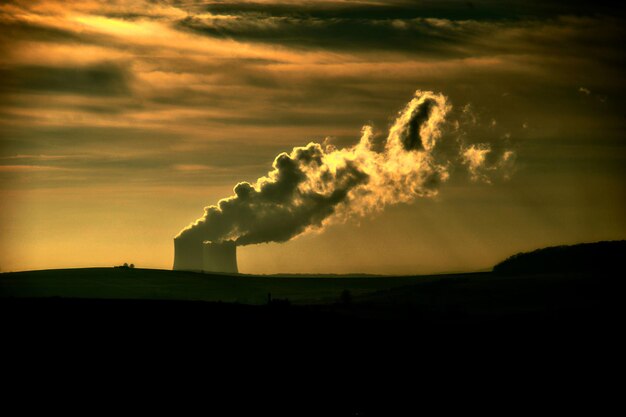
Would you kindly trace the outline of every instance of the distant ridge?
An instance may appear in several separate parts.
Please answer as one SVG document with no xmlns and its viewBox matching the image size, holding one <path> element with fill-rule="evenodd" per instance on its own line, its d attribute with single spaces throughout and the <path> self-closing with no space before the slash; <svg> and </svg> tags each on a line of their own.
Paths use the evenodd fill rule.
<svg viewBox="0 0 626 417">
<path fill-rule="evenodd" d="M 541 273 L 588 272 L 604 272 L 624 269 L 624 259 L 626 255 L 626 240 L 618 241 L 604 241 L 592 243 L 585 243 L 567 246 L 568 245 L 549 247 L 535 250 L 531 252 L 519 253 L 512 256 L 494 266 L 493 271 L 497 273 L 514 274 Z"/>
</svg>

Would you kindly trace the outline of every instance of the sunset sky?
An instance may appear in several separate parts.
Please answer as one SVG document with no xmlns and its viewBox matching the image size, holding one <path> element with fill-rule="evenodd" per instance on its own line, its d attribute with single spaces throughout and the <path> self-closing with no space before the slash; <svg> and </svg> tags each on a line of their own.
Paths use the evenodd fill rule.
<svg viewBox="0 0 626 417">
<path fill-rule="evenodd" d="M 434 194 L 388 205 L 378 212 L 344 217 L 282 243 L 252 244 L 238 248 L 239 270 L 245 273 L 371 273 L 402 274 L 481 270 L 516 252 L 551 245 L 626 238 L 625 38 L 626 26 L 623 11 L 603 1 L 583 2 L 561 0 L 465 1 L 168 1 L 164 0 L 72 1 L 2 0 L 0 10 L 0 271 L 116 265 L 126 262 L 149 268 L 172 268 L 174 235 L 203 214 L 203 208 L 233 194 L 235 184 L 267 175 L 277 154 L 313 142 L 340 149 L 356 145 L 366 123 L 382 138 L 417 89 L 444 95 L 451 108 L 439 146 L 476 150 L 489 143 L 491 161 L 476 170 L 462 154 L 450 157 L 449 177 Z M 512 157 L 505 167 L 498 158 L 506 153 Z"/>
</svg>

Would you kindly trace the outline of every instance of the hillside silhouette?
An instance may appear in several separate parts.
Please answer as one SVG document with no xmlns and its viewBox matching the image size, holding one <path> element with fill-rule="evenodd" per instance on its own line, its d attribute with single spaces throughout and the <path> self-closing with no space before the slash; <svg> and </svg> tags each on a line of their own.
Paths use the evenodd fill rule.
<svg viewBox="0 0 626 417">
<path fill-rule="evenodd" d="M 219 316 L 222 323 L 227 323 L 239 317 L 246 317 L 245 321 L 263 316 L 265 309 L 271 309 L 269 322 L 289 322 L 295 327 L 305 317 L 309 322 L 324 321 L 324 327 L 329 328 L 325 317 L 332 316 L 331 324 L 347 321 L 353 327 L 365 320 L 368 327 L 376 322 L 410 322 L 424 326 L 481 324 L 498 322 L 502 326 L 515 322 L 537 325 L 548 322 L 567 323 L 571 326 L 612 315 L 617 304 L 614 298 L 617 291 L 613 271 L 621 268 L 620 260 L 626 249 L 626 241 L 614 241 L 545 248 L 515 255 L 496 265 L 491 272 L 414 276 L 266 276 L 213 274 L 132 268 L 102 268 L 32 271 L 1 274 L 0 279 L 0 300 L 4 299 L 4 308 L 26 317 L 39 310 L 49 317 L 62 312 L 90 312 L 108 319 L 119 318 L 121 322 L 141 311 L 170 317 L 183 311 L 185 303 L 194 303 L 194 317 L 203 316 L 208 322 L 212 316 Z"/>
<path fill-rule="evenodd" d="M 512 274 L 563 273 L 598 272 L 610 272 L 623 270 L 623 260 L 626 253 L 626 240 L 606 241 L 599 242 L 557 246 L 538 249 L 531 252 L 519 253 L 494 266 L 493 270 L 495 273 Z"/>
<path fill-rule="evenodd" d="M 6 357 L 27 356 L 27 361 L 12 361 L 32 384 L 27 366 L 34 361 L 39 374 L 51 375 L 46 387 L 60 386 L 56 378 L 78 369 L 84 373 L 76 393 L 86 398 L 106 395 L 109 402 L 111 384 L 135 399 L 140 391 L 148 392 L 146 404 L 155 403 L 155 391 L 163 398 L 184 397 L 173 405 L 178 408 L 191 396 L 202 400 L 202 406 L 216 409 L 220 397 L 235 415 L 384 415 L 418 415 L 430 398 L 438 408 L 451 401 L 465 408 L 469 400 L 485 396 L 502 399 L 505 408 L 520 401 L 511 398 L 522 392 L 526 402 L 529 385 L 561 403 L 575 396 L 590 395 L 603 379 L 594 371 L 613 368 L 621 334 L 622 307 L 619 280 L 608 271 L 624 248 L 624 241 L 551 248 L 516 255 L 497 265 L 492 272 L 404 277 L 260 276 L 208 274 L 135 268 L 97 268 L 0 273 L 0 315 L 6 318 L 0 333 L 10 350 Z M 215 387 L 225 387 L 219 395 L 207 396 Z M 568 393 L 561 399 L 553 387 L 557 386 Z M 199 378 L 211 380 L 212 387 L 198 382 Z M 124 378 L 131 369 L 134 378 Z M 592 381 L 592 388 L 580 381 Z M 552 376 L 543 378 L 548 369 Z"/>
</svg>

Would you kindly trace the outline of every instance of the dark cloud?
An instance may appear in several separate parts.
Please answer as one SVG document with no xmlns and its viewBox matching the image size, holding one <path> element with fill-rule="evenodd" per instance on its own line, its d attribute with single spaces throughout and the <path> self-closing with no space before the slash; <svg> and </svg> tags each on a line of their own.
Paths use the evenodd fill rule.
<svg viewBox="0 0 626 417">
<path fill-rule="evenodd" d="M 82 153 L 89 152 L 96 148 L 101 151 L 105 149 L 114 152 L 128 152 L 132 150 L 144 150 L 146 141 L 159 147 L 167 146 L 176 138 L 172 133 L 157 129 L 151 130 L 139 127 L 82 126 L 57 124 L 58 125 L 39 125 L 33 122 L 26 130 L 22 125 L 14 126 L 7 123 L 0 127 L 0 140 L 2 144 L 0 156 L 5 157 L 20 154 L 67 154 L 69 149 L 74 153 Z"/>
<path fill-rule="evenodd" d="M 189 17 L 179 21 L 176 27 L 213 37 L 276 44 L 299 48 L 317 48 L 358 51 L 380 50 L 401 51 L 431 55 L 454 54 L 462 57 L 463 53 L 458 47 L 465 37 L 472 35 L 476 28 L 469 28 L 438 25 L 437 22 L 422 19 L 394 21 L 387 20 L 347 19 L 334 18 L 330 19 L 283 17 L 244 16 L 233 19 L 202 19 Z"/>
<path fill-rule="evenodd" d="M 200 244 L 204 241 L 220 242 L 233 240 L 239 245 L 287 241 L 311 228 L 321 228 L 324 221 L 339 211 L 347 215 L 354 212 L 362 215 L 381 209 L 386 205 L 409 201 L 415 198 L 435 195 L 440 184 L 447 179 L 447 162 L 433 160 L 431 154 L 441 136 L 441 127 L 450 108 L 443 95 L 417 90 L 413 98 L 399 114 L 389 132 L 383 150 L 376 149 L 373 129 L 369 126 L 363 127 L 361 139 L 357 145 L 343 149 L 311 143 L 304 147 L 295 147 L 290 154 L 280 153 L 273 162 L 273 170 L 265 177 L 259 178 L 256 183 L 240 182 L 234 189 L 234 195 L 219 201 L 217 205 L 206 207 L 204 216 L 181 231 L 176 239 Z"/>
<path fill-rule="evenodd" d="M 122 50 L 129 48 L 128 43 L 121 41 L 116 37 L 101 33 L 98 33 L 86 30 L 77 30 L 71 26 L 55 26 L 41 22 L 37 22 L 13 19 L 3 19 L 0 15 L 0 48 L 10 50 L 15 46 L 17 42 L 27 41 L 54 44 L 61 44 L 81 46 L 82 45 L 92 45 L 107 48 L 116 48 Z"/>
<path fill-rule="evenodd" d="M 268 242 L 284 242 L 301 233 L 309 227 L 320 226 L 323 221 L 335 212 L 335 208 L 345 200 L 350 190 L 368 180 L 368 176 L 352 163 L 348 163 L 338 168 L 335 172 L 325 171 L 325 177 L 331 185 L 332 191 L 328 193 L 299 187 L 308 179 L 305 171 L 323 169 L 322 160 L 324 153 L 320 145 L 312 143 L 305 147 L 295 148 L 291 154 L 283 153 L 276 158 L 273 164 L 273 170 L 267 179 L 258 183 L 256 188 L 246 182 L 239 183 L 234 189 L 235 196 L 220 201 L 217 206 L 210 206 L 205 209 L 205 216 L 194 224 L 180 233 L 177 239 L 200 242 L 205 240 L 218 241 L 233 239 L 240 245 Z"/>
<path fill-rule="evenodd" d="M 431 99 L 425 101 L 423 105 L 417 107 L 412 115 L 407 129 L 403 133 L 402 131 L 401 140 L 405 150 L 424 150 L 424 145 L 421 138 L 420 130 L 424 122 L 426 122 L 429 118 L 432 110 L 437 103 Z"/>
<path fill-rule="evenodd" d="M 15 66 L 7 68 L 0 68 L 0 78 L 2 82 L 0 86 L 1 91 L 5 93 L 35 92 L 44 93 L 69 93 L 93 96 L 114 96 L 130 94 L 131 73 L 121 65 L 104 63 L 85 67 L 61 67 L 39 66 L 32 65 L 28 66 Z"/>
<path fill-rule="evenodd" d="M 8 21 L 0 20 L 0 36 L 5 39 L 4 43 L 9 43 L 16 40 L 26 40 L 50 42 L 85 42 L 86 36 L 81 34 L 59 28 L 23 21 L 14 20 Z"/>
<path fill-rule="evenodd" d="M 187 2 L 179 3 L 181 9 L 192 11 L 206 10 L 216 14 L 314 18 L 321 19 L 373 19 L 377 20 L 406 19 L 429 17 L 452 19 L 516 19 L 520 17 L 550 17 L 560 14 L 595 14 L 601 12 L 606 13 L 620 11 L 623 7 L 610 0 L 600 0 L 596 2 L 577 0 L 479 0 L 475 1 L 459 0 L 401 0 L 376 3 L 358 2 L 303 2 L 299 3 L 243 2 L 212 2 L 204 7 L 202 2 L 195 6 Z"/>
<path fill-rule="evenodd" d="M 196 184 L 231 185 L 243 179 L 258 177 L 258 173 L 266 168 L 268 159 L 276 155 L 281 146 L 274 143 L 245 143 L 245 138 L 239 139 L 205 141 L 187 150 L 167 151 L 182 142 L 179 134 L 158 129 L 108 127 L 32 126 L 28 129 L 0 125 L 0 167 L 18 165 L 25 168 L 15 171 L 1 173 L 0 179 L 14 187 L 27 188 L 41 186 L 48 187 L 77 186 L 86 184 L 131 183 L 190 185 Z M 6 182 L 7 178 L 20 177 L 20 181 Z M 36 170 L 40 166 L 47 166 L 50 170 Z"/>
<path fill-rule="evenodd" d="M 460 58 L 490 56 L 496 54 L 534 54 L 541 53 L 578 56 L 583 52 L 613 64 L 624 65 L 623 54 L 616 54 L 615 49 L 619 48 L 624 36 L 623 24 L 616 16 L 583 17 L 564 14 L 547 17 L 523 16 L 508 20 L 488 19 L 465 19 L 423 17 L 388 19 L 379 18 L 363 19 L 332 17 L 328 18 L 292 16 L 240 15 L 226 19 L 215 17 L 195 17 L 191 15 L 175 23 L 176 28 L 215 38 L 280 45 L 298 49 L 322 49 L 362 53 L 379 51 L 402 53 L 406 55 L 433 58 Z"/>
</svg>

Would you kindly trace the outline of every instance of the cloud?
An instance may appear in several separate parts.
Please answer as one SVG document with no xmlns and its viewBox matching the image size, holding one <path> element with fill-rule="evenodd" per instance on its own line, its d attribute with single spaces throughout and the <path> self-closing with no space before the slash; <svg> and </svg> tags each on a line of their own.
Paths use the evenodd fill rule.
<svg viewBox="0 0 626 417">
<path fill-rule="evenodd" d="M 67 171 L 71 169 L 53 166 L 35 165 L 0 165 L 0 172 L 5 173 L 13 173 L 26 172 L 24 173 L 33 172 L 61 171 Z"/>
<path fill-rule="evenodd" d="M 220 201 L 217 206 L 207 206 L 205 216 L 186 231 L 181 232 L 182 239 L 203 240 L 236 240 L 238 244 L 247 244 L 273 241 L 278 242 L 286 241 L 310 227 L 319 227 L 326 218 L 333 214 L 336 206 L 345 201 L 351 189 L 369 180 L 367 175 L 348 160 L 342 162 L 340 166 L 331 167 L 324 161 L 327 157 L 320 144 L 311 143 L 305 147 L 295 148 L 290 154 L 284 153 L 278 156 L 273 163 L 273 170 L 265 177 L 261 178 L 253 185 L 246 182 L 239 183 L 234 189 L 235 196 Z"/>
<path fill-rule="evenodd" d="M 191 16 L 179 21 L 176 27 L 216 38 L 233 39 L 245 42 L 256 42 L 273 44 L 302 49 L 322 49 L 365 52 L 371 50 L 403 51 L 414 54 L 421 53 L 435 56 L 448 55 L 464 56 L 463 51 L 456 46 L 478 29 L 478 25 L 461 24 L 451 22 L 447 25 L 441 25 L 439 20 L 427 19 L 380 20 L 376 19 L 348 19 L 338 18 L 320 19 L 304 17 L 249 16 L 245 15 L 225 19 L 218 16 L 198 17 Z"/>
<path fill-rule="evenodd" d="M 600 0 L 596 2 L 561 0 L 532 1 L 524 0 L 510 0 L 506 2 L 483 0 L 469 2 L 465 0 L 422 0 L 418 2 L 402 0 L 390 0 L 382 2 L 366 1 L 340 1 L 315 0 L 306 2 L 283 1 L 238 1 L 198 3 L 194 5 L 186 2 L 183 7 L 192 12 L 199 13 L 206 11 L 211 13 L 237 16 L 248 15 L 275 16 L 285 17 L 290 16 L 302 16 L 320 19 L 340 18 L 347 19 L 378 19 L 385 20 L 426 17 L 458 19 L 511 19 L 520 16 L 549 18 L 562 13 L 575 14 L 596 13 L 600 11 L 608 12 L 618 8 L 615 3 L 609 0 Z"/>
<path fill-rule="evenodd" d="M 260 178 L 255 183 L 241 182 L 235 187 L 233 196 L 220 200 L 217 205 L 205 207 L 205 215 L 181 231 L 175 239 L 186 241 L 234 241 L 240 245 L 268 242 L 283 242 L 309 230 L 318 230 L 333 220 L 342 220 L 355 215 L 365 215 L 382 210 L 385 206 L 436 195 L 440 184 L 448 179 L 451 161 L 438 158 L 434 152 L 443 135 L 442 126 L 451 107 L 444 95 L 418 90 L 414 97 L 398 115 L 390 129 L 382 150 L 376 143 L 373 130 L 369 125 L 363 128 L 360 141 L 354 146 L 341 149 L 313 142 L 277 156 L 268 175 Z M 484 167 L 485 155 L 490 150 L 471 147 L 464 153 L 471 169 L 476 172 Z M 512 153 L 507 153 L 505 159 L 511 159 Z M 488 166 L 488 170 L 495 170 L 496 166 Z"/>
<path fill-rule="evenodd" d="M 462 154 L 463 163 L 466 164 L 471 175 L 473 180 L 478 180 L 483 178 L 483 177 L 480 171 L 484 167 L 487 156 L 491 151 L 490 147 L 486 144 L 481 144 L 479 145 L 472 145 L 463 151 Z"/>
<path fill-rule="evenodd" d="M 69 93 L 102 96 L 129 95 L 131 74 L 122 66 L 104 63 L 85 67 L 66 67 L 28 66 L 16 66 L 8 68 L 0 68 L 0 77 L 3 81 L 0 87 L 0 91 L 5 93 L 26 92 L 42 92 Z"/>
<path fill-rule="evenodd" d="M 472 10 L 463 2 L 339 2 L 145 2 L 141 0 L 120 2 L 94 1 L 13 1 L 0 4 L 0 43 L 7 54 L 0 57 L 2 72 L 0 111 L 1 154 L 62 153 L 97 153 L 111 168 L 104 176 L 96 162 L 92 163 L 100 178 L 114 180 L 151 164 L 156 168 L 231 165 L 232 171 L 222 176 L 209 169 L 173 170 L 177 175 L 158 175 L 158 180 L 184 184 L 191 179 L 233 183 L 239 178 L 251 181 L 261 174 L 260 164 L 299 140 L 298 135 L 306 128 L 306 141 L 332 134 L 338 147 L 354 144 L 353 127 L 367 120 L 380 127 L 391 123 L 384 115 L 414 86 L 433 91 L 444 91 L 456 103 L 471 102 L 488 109 L 488 117 L 498 121 L 493 133 L 511 132 L 514 140 L 523 123 L 550 128 L 551 120 L 542 120 L 550 111 L 568 112 L 563 118 L 572 120 L 578 110 L 561 98 L 581 85 L 593 92 L 611 92 L 605 101 L 618 107 L 623 84 L 622 41 L 624 30 L 618 19 L 600 15 L 558 17 L 571 9 L 562 2 L 516 2 L 513 8 L 494 2 L 475 2 Z M 140 149 L 150 153 L 151 160 L 108 161 L 107 152 L 134 153 Z M 467 128 L 470 138 L 493 145 L 489 160 L 503 153 L 493 146 L 494 140 Z M 421 138 L 409 128 L 404 144 L 419 151 Z M 442 141 L 432 152 L 438 155 L 452 145 Z M 576 123 L 561 123 L 560 129 L 575 129 Z M 221 142 L 233 142 L 232 146 L 214 147 Z M 602 117 L 615 117 L 612 107 Z M 464 140 L 464 148 L 478 143 Z M 449 150 L 447 158 L 461 157 Z M 510 94 L 504 99 L 500 97 L 503 90 Z"/>
<path fill-rule="evenodd" d="M 494 176 L 498 175 L 504 177 L 505 179 L 509 177 L 513 169 L 515 161 L 515 153 L 511 150 L 505 148 L 499 156 L 494 152 L 491 145 L 487 143 L 480 143 L 471 145 L 461 150 L 461 158 L 462 162 L 467 168 L 473 181 L 480 181 L 486 183 L 491 183 Z"/>
<path fill-rule="evenodd" d="M 230 2 L 209 4 L 206 8 L 207 13 L 194 9 L 184 18 L 176 21 L 176 27 L 213 38 L 278 45 L 301 50 L 325 50 L 361 53 L 375 52 L 399 53 L 432 57 L 452 57 L 457 58 L 525 50 L 553 49 L 560 55 L 572 54 L 572 48 L 557 48 L 564 38 L 582 48 L 598 53 L 598 48 L 589 48 L 594 39 L 615 38 L 615 29 L 621 27 L 618 21 L 607 26 L 606 21 L 615 7 L 609 3 L 588 5 L 563 1 L 541 2 L 516 1 L 514 6 L 509 2 L 475 2 L 475 7 L 468 7 L 465 1 L 427 1 L 416 4 L 401 2 L 394 4 L 363 4 L 328 2 L 305 4 Z M 605 28 L 596 27 L 597 20 L 604 20 Z M 594 19 L 605 10 L 605 19 Z M 579 32 L 588 32 L 582 38 Z"/>
</svg>

